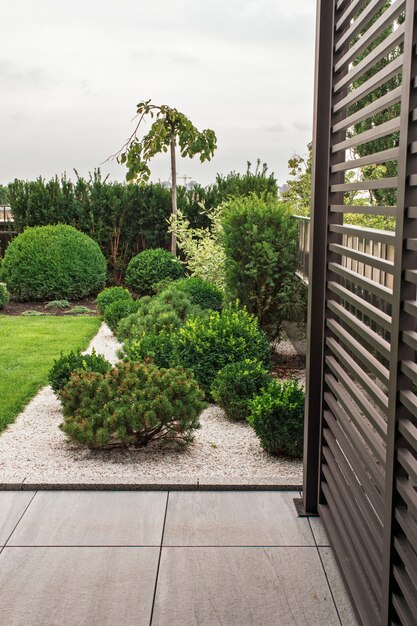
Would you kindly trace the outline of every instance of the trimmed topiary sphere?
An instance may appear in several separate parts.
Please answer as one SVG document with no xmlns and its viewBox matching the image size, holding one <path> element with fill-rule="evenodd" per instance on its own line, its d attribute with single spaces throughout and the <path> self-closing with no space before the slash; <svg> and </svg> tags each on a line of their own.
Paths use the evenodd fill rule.
<svg viewBox="0 0 417 626">
<path fill-rule="evenodd" d="M 189 277 L 177 280 L 171 287 L 177 289 L 185 293 L 190 299 L 192 303 L 198 305 L 203 309 L 222 310 L 224 294 L 220 289 L 208 281 L 198 277 Z"/>
<path fill-rule="evenodd" d="M 268 372 L 259 361 L 248 359 L 236 362 L 226 365 L 218 374 L 212 385 L 212 395 L 214 399 L 225 412 L 228 417 L 234 420 L 246 420 L 249 414 L 249 402 L 266 387 L 271 382 L 271 378 Z"/>
<path fill-rule="evenodd" d="M 103 374 L 111 370 L 111 364 L 101 355 L 96 353 L 94 349 L 91 354 L 82 354 L 79 349 L 77 352 L 72 351 L 65 355 L 62 352 L 59 358 L 55 360 L 48 376 L 49 383 L 54 391 L 58 393 L 63 389 L 68 382 L 73 372 L 78 371 L 86 371 L 99 373 Z"/>
<path fill-rule="evenodd" d="M 128 446 L 143 447 L 153 440 L 165 440 L 184 445 L 193 441 L 194 430 L 199 427 L 199 414 L 204 407 L 203 394 L 191 374 L 181 369 L 160 369 L 150 364 L 121 362 L 111 371 L 105 375 L 88 372 L 74 373 L 60 395 L 63 408 L 64 422 L 60 428 L 70 437 L 92 448 L 110 448 L 116 446 Z"/>
<path fill-rule="evenodd" d="M 184 268 L 180 261 L 170 252 L 163 249 L 158 248 L 144 251 L 132 258 L 128 265 L 126 273 L 126 284 L 140 295 L 152 295 L 154 292 L 153 287 L 161 281 L 167 279 L 175 280 L 184 276 Z"/>
<path fill-rule="evenodd" d="M 8 290 L 5 284 L 4 283 L 0 283 L 0 309 L 1 309 L 7 306 L 10 300 L 10 298 Z"/>
<path fill-rule="evenodd" d="M 6 251 L 2 265 L 2 276 L 7 283 L 11 293 L 19 301 L 63 299 L 79 299 L 98 292 L 106 283 L 106 260 L 97 243 L 85 234 L 68 225 L 51 225 L 29 228 L 11 241 Z"/>
<path fill-rule="evenodd" d="M 130 300 L 117 300 L 106 306 L 104 313 L 104 320 L 113 333 L 117 334 L 118 326 L 120 321 L 136 312 L 139 306 L 139 300 L 134 300 L 131 297 Z"/>
<path fill-rule="evenodd" d="M 97 308 L 99 312 L 103 315 L 107 306 L 117 301 L 133 301 L 132 297 L 128 289 L 119 286 L 115 286 L 106 288 L 99 293 L 96 299 Z"/>
<path fill-rule="evenodd" d="M 274 380 L 262 393 L 250 402 L 250 413 L 247 421 L 253 426 L 263 448 L 268 452 L 274 455 L 284 455 L 294 457 L 301 457 L 303 453 L 304 419 L 305 392 L 296 380 L 290 380 L 278 381 Z"/>
</svg>

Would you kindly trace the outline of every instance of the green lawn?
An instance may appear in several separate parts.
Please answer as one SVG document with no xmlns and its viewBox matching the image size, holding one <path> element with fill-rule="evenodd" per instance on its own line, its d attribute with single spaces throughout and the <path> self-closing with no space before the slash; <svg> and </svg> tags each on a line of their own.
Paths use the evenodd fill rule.
<svg viewBox="0 0 417 626">
<path fill-rule="evenodd" d="M 43 385 L 47 384 L 48 373 L 54 359 L 58 357 L 61 351 L 66 352 L 76 348 L 86 349 L 90 341 L 97 331 L 101 322 L 100 318 L 60 316 L 31 317 L 4 316 L 0 315 L 0 431 L 13 421 L 16 416 Z"/>
</svg>

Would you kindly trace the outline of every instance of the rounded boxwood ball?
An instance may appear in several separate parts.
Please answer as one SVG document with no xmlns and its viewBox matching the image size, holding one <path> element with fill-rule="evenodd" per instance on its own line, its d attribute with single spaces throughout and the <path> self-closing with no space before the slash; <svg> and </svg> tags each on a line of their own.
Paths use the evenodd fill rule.
<svg viewBox="0 0 417 626">
<path fill-rule="evenodd" d="M 171 252 L 158 248 L 156 249 L 149 249 L 144 251 L 132 258 L 128 265 L 126 273 L 126 282 L 128 286 L 140 295 L 152 295 L 154 285 L 166 279 L 176 280 L 184 275 L 184 268 L 180 261 Z"/>
<path fill-rule="evenodd" d="M 79 299 L 95 293 L 102 289 L 106 281 L 106 260 L 97 243 L 85 234 L 68 225 L 49 225 L 29 228 L 12 240 L 6 251 L 1 270 L 2 277 L 7 283 L 9 290 L 16 299 L 21 301 L 63 299 Z"/>
</svg>

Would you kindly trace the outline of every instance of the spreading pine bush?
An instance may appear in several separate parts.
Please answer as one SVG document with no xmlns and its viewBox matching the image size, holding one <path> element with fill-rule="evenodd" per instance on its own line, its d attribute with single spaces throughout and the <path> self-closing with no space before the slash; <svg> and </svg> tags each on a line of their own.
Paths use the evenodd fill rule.
<svg viewBox="0 0 417 626">
<path fill-rule="evenodd" d="M 176 363 L 191 370 L 197 380 L 209 397 L 211 386 L 219 370 L 231 363 L 245 359 L 255 359 L 268 367 L 270 360 L 270 346 L 266 335 L 259 328 L 256 318 L 244 309 L 240 309 L 236 306 L 228 306 L 220 312 L 213 311 L 205 316 L 198 316 L 187 319 L 176 335 L 175 342 L 175 355 Z"/>
<path fill-rule="evenodd" d="M 96 354 L 94 348 L 91 354 L 82 354 L 80 350 L 71 352 L 65 355 L 62 352 L 60 358 L 55 360 L 48 377 L 49 383 L 54 391 L 58 393 L 63 389 L 68 382 L 72 374 L 76 371 L 85 371 L 101 373 L 103 374 L 111 370 L 111 365 L 102 355 Z"/>
<path fill-rule="evenodd" d="M 0 283 L 0 309 L 2 309 L 7 306 L 10 300 L 10 296 L 7 288 L 5 284 L 4 283 Z"/>
<path fill-rule="evenodd" d="M 144 251 L 132 258 L 128 265 L 126 273 L 126 282 L 128 286 L 140 295 L 151 295 L 154 291 L 154 285 L 166 279 L 176 280 L 184 275 L 184 268 L 180 261 L 170 252 L 163 249 L 158 248 L 156 249 L 149 249 Z"/>
<path fill-rule="evenodd" d="M 203 309 L 222 310 L 224 294 L 221 289 L 220 289 L 208 281 L 198 277 L 190 277 L 177 280 L 172 286 L 177 289 L 183 291 L 190 299 L 192 303 L 198 305 Z"/>
<path fill-rule="evenodd" d="M 305 396 L 304 389 L 300 387 L 297 381 L 273 381 L 262 393 L 250 402 L 250 413 L 247 421 L 253 426 L 263 448 L 268 452 L 274 455 L 285 455 L 293 457 L 301 457 L 303 452 L 304 418 L 304 402 Z"/>
<path fill-rule="evenodd" d="M 104 314 L 104 320 L 111 330 L 117 335 L 118 326 L 121 320 L 129 316 L 137 311 L 140 302 L 132 298 L 129 300 L 117 300 L 108 305 L 105 309 Z"/>
<path fill-rule="evenodd" d="M 112 287 L 106 288 L 99 293 L 96 299 L 97 308 L 99 312 L 103 315 L 107 306 L 111 304 L 116 301 L 132 301 L 132 297 L 127 289 L 119 286 Z"/>
<path fill-rule="evenodd" d="M 79 299 L 101 290 L 106 282 L 106 261 L 97 243 L 83 233 L 68 225 L 52 225 L 29 228 L 12 240 L 6 250 L 1 270 L 2 277 L 6 281 L 13 296 L 20 301 L 63 299 Z"/>
<path fill-rule="evenodd" d="M 219 372 L 214 381 L 212 387 L 212 395 L 214 399 L 224 410 L 229 418 L 236 420 L 246 420 L 249 414 L 249 402 L 267 386 L 271 380 L 269 373 L 259 361 L 248 359 L 228 364 Z"/>
<path fill-rule="evenodd" d="M 152 364 L 136 363 L 119 363 L 110 373 L 102 374 L 89 372 L 75 373 L 61 393 L 64 421 L 61 428 L 70 437 L 92 448 L 109 448 L 117 446 L 130 446 L 143 447 L 153 440 L 165 440 L 184 445 L 193 441 L 194 430 L 199 427 L 198 415 L 204 407 L 203 394 L 193 377 L 182 369 L 159 369 Z"/>
</svg>

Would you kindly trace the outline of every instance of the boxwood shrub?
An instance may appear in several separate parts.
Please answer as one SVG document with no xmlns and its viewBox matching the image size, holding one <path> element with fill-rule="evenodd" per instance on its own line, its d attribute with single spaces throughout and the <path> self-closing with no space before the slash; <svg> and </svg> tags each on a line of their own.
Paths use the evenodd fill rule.
<svg viewBox="0 0 417 626">
<path fill-rule="evenodd" d="M 177 280 L 172 285 L 172 287 L 182 291 L 190 298 L 191 302 L 199 306 L 203 309 L 222 310 L 224 293 L 217 287 L 208 281 L 198 277 L 189 277 Z"/>
<path fill-rule="evenodd" d="M 66 355 L 62 353 L 59 358 L 55 360 L 48 377 L 49 383 L 54 391 L 58 393 L 63 389 L 68 382 L 72 373 L 76 371 L 92 371 L 100 373 L 105 373 L 111 370 L 111 364 L 101 355 L 96 353 L 94 349 L 91 354 L 83 354 L 79 351 L 72 351 Z"/>
<path fill-rule="evenodd" d="M 199 427 L 199 414 L 204 407 L 203 394 L 193 377 L 182 369 L 159 369 L 152 364 L 120 362 L 107 374 L 88 372 L 75 373 L 61 392 L 64 420 L 61 428 L 70 437 L 92 448 L 109 448 L 117 446 L 129 446 L 142 447 L 147 445 L 150 441 L 163 439 L 184 445 L 193 441 L 194 430 Z"/>
<path fill-rule="evenodd" d="M 292 457 L 301 457 L 303 452 L 304 418 L 304 406 L 305 394 L 304 390 L 297 381 L 279 381 L 273 380 L 262 393 L 250 402 L 250 413 L 247 421 L 253 426 L 263 448 L 268 452 L 274 455 L 286 455 Z"/>
<path fill-rule="evenodd" d="M 170 252 L 160 248 L 155 249 L 148 249 L 133 257 L 128 265 L 126 273 L 126 282 L 128 286 L 140 295 L 152 295 L 154 292 L 153 286 L 166 279 L 176 280 L 184 275 L 184 268 L 181 262 Z"/>
<path fill-rule="evenodd" d="M 99 312 L 103 315 L 106 307 L 116 301 L 133 301 L 132 297 L 128 289 L 118 286 L 106 288 L 99 293 L 96 299 L 97 308 Z"/>
<path fill-rule="evenodd" d="M 121 320 L 129 316 L 137 311 L 139 306 L 139 301 L 132 298 L 128 299 L 117 300 L 107 305 L 104 311 L 104 320 L 111 330 L 117 335 L 118 326 Z"/>
<path fill-rule="evenodd" d="M 106 261 L 97 243 L 83 233 L 68 225 L 53 225 L 28 228 L 11 241 L 6 251 L 1 269 L 1 276 L 6 282 L 11 293 L 17 300 L 24 301 L 32 300 L 79 299 L 98 292 L 104 286 L 106 279 Z"/>
<path fill-rule="evenodd" d="M 249 414 L 249 404 L 250 400 L 261 392 L 271 382 L 271 378 L 263 364 L 258 361 L 249 359 L 245 359 L 234 363 L 230 363 L 223 368 L 218 374 L 215 379 L 212 386 L 212 395 L 214 399 L 224 410 L 229 418 L 236 420 L 246 420 Z"/>
<path fill-rule="evenodd" d="M 260 330 L 257 319 L 245 310 L 233 305 L 225 308 L 220 312 L 213 311 L 205 316 L 197 316 L 187 319 L 176 335 L 175 350 L 175 359 L 176 363 L 191 370 L 208 397 L 211 397 L 211 386 L 219 370 L 228 364 L 245 359 L 256 359 L 267 367 L 270 362 L 270 348 L 268 339 L 265 333 Z"/>
</svg>

